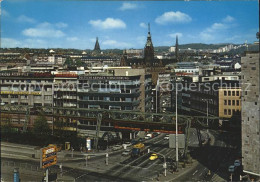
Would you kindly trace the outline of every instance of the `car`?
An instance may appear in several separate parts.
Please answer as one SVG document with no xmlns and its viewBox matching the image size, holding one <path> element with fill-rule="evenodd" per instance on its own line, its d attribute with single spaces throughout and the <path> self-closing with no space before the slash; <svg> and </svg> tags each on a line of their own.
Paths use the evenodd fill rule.
<svg viewBox="0 0 260 182">
<path fill-rule="evenodd" d="M 232 166 L 229 166 L 228 171 L 232 173 L 234 173 L 236 167 L 234 165 L 230 165 Z"/>
<path fill-rule="evenodd" d="M 154 132 L 153 135 L 155 137 L 159 135 L 157 132 Z"/>
<path fill-rule="evenodd" d="M 116 145 L 112 147 L 113 152 L 114 151 L 122 149 L 124 147 L 121 145 Z"/>
<path fill-rule="evenodd" d="M 147 134 L 145 137 L 145 139 L 149 139 L 153 137 L 153 135 L 151 134 Z"/>
<path fill-rule="evenodd" d="M 132 149 L 125 149 L 127 150 L 123 151 L 122 156 L 129 156 L 131 153 Z"/>
<path fill-rule="evenodd" d="M 164 138 L 165 140 L 169 140 L 169 134 L 167 134 Z"/>
<path fill-rule="evenodd" d="M 235 160 L 234 165 L 236 167 L 240 166 L 241 164 L 240 160 Z"/>
<path fill-rule="evenodd" d="M 123 148 L 125 146 L 126 147 L 130 147 L 132 144 L 130 142 L 126 142 L 123 144 Z"/>
<path fill-rule="evenodd" d="M 158 157 L 159 156 L 155 153 L 151 154 L 151 155 L 149 159 L 150 160 L 156 160 Z"/>
</svg>

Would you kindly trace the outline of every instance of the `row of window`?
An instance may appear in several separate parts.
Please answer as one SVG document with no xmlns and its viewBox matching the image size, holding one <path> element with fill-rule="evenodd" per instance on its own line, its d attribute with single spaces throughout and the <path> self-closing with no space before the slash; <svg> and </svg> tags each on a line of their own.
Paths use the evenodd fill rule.
<svg viewBox="0 0 260 182">
<path fill-rule="evenodd" d="M 111 97 L 95 96 L 82 96 L 79 98 L 83 100 L 96 101 L 123 101 L 130 102 L 134 100 L 131 98 L 127 98 L 121 97 L 123 98 L 117 97 Z"/>
<path fill-rule="evenodd" d="M 224 91 L 224 96 L 240 96 L 240 91 Z"/>
<path fill-rule="evenodd" d="M 87 108 L 98 109 L 96 108 L 101 109 L 117 110 L 132 110 L 135 108 L 131 106 L 117 106 L 101 105 L 91 105 L 85 104 L 81 104 L 80 103 L 79 108 Z"/>
<path fill-rule="evenodd" d="M 224 109 L 224 115 L 233 115 L 234 113 L 239 111 L 240 110 L 231 109 L 233 110 L 229 109 Z"/>
<path fill-rule="evenodd" d="M 19 82 L 17 83 L 21 82 L 25 82 L 29 83 L 33 82 L 40 83 L 46 82 L 49 83 L 53 83 L 53 80 L 12 80 L 6 79 L 8 80 L 2 80 L 2 83 L 7 83 L 12 82 L 10 83 Z"/>
<path fill-rule="evenodd" d="M 235 106 L 239 106 L 240 104 L 240 100 L 224 100 L 224 105 L 227 105 L 232 106 L 230 105 Z"/>
<path fill-rule="evenodd" d="M 44 99 L 49 100 L 53 99 L 52 98 L 52 96 L 50 95 L 46 95 L 48 96 L 44 96 Z M 21 95 L 21 99 L 27 99 L 28 97 L 28 95 Z M 33 97 L 36 99 L 41 99 L 42 97 L 41 95 L 37 95 Z M 11 98 L 18 98 L 18 95 L 11 95 L 10 94 L 10 99 Z M 1 97 L 4 98 L 9 98 L 8 96 L 9 96 L 9 95 L 2 95 Z"/>
</svg>

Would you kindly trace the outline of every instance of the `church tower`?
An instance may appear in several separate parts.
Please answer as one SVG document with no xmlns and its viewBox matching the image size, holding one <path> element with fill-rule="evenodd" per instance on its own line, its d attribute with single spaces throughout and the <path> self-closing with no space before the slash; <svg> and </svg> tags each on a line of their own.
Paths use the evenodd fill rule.
<svg viewBox="0 0 260 182">
<path fill-rule="evenodd" d="M 93 51 L 97 52 L 101 52 L 100 46 L 98 41 L 98 37 L 96 37 L 96 41 L 95 46 Z"/>
<path fill-rule="evenodd" d="M 150 67 L 153 66 L 154 56 L 154 49 L 151 37 L 150 30 L 150 23 L 148 23 L 148 33 L 147 40 L 144 50 L 144 64 L 146 67 Z"/>
<path fill-rule="evenodd" d="M 176 35 L 176 40 L 175 51 L 176 61 L 179 62 L 179 52 L 178 39 L 178 35 Z"/>
</svg>

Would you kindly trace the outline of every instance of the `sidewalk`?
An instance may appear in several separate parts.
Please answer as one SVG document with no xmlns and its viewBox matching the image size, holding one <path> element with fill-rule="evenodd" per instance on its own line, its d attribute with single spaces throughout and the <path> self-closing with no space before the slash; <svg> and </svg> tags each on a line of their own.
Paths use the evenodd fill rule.
<svg viewBox="0 0 260 182">
<path fill-rule="evenodd" d="M 199 163 L 198 161 L 193 159 L 193 163 L 190 165 L 186 165 L 186 168 L 182 168 L 179 164 L 179 171 L 177 172 L 171 173 L 168 171 L 167 170 L 166 176 L 165 178 L 164 174 L 160 174 L 160 176 L 152 180 L 157 181 L 173 181 L 177 178 L 183 175 L 185 175 L 185 173 L 187 173 L 192 170 L 196 168 Z M 209 136 L 210 140 L 210 145 L 213 145 L 215 142 L 215 138 L 210 132 L 208 133 L 204 131 L 203 130 L 202 135 L 204 138 L 208 138 Z M 219 178 L 215 176 L 214 179 L 217 178 L 218 180 L 223 178 Z"/>
<path fill-rule="evenodd" d="M 199 164 L 198 161 L 193 161 L 193 163 L 192 164 L 188 164 L 187 163 L 186 168 L 182 168 L 179 164 L 178 172 L 169 172 L 167 169 L 166 176 L 164 176 L 164 171 L 163 174 L 160 174 L 159 177 L 157 177 L 153 178 L 153 181 L 173 181 L 177 178 L 192 170 Z"/>
</svg>

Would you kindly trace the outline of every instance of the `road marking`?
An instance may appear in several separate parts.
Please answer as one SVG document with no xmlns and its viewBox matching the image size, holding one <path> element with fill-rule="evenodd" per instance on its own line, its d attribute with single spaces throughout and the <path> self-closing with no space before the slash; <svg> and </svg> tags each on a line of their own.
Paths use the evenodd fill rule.
<svg viewBox="0 0 260 182">
<path fill-rule="evenodd" d="M 84 174 L 74 179 L 78 179 L 88 174 L 87 172 L 86 174 Z"/>
<path fill-rule="evenodd" d="M 192 174 L 194 175 L 199 171 L 197 170 Z"/>
</svg>

